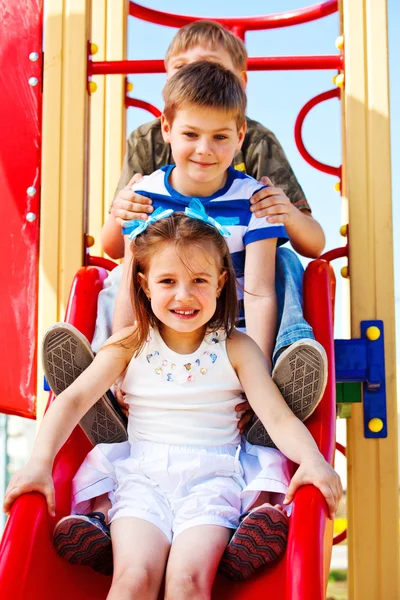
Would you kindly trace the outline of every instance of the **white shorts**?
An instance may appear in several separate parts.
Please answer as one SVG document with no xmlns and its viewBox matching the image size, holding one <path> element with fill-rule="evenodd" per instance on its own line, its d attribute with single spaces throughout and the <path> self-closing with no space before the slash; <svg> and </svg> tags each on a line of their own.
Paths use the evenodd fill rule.
<svg viewBox="0 0 400 600">
<path fill-rule="evenodd" d="M 245 486 L 240 463 L 238 457 L 239 449 L 232 445 L 213 447 L 176 446 L 143 441 L 134 443 L 129 457 L 114 464 L 117 487 L 109 493 L 112 507 L 109 513 L 110 521 L 124 517 L 136 517 L 152 523 L 162 531 L 171 543 L 178 534 L 189 528 L 201 525 L 216 525 L 233 529 L 237 528 L 241 511 L 241 493 Z"/>
</svg>

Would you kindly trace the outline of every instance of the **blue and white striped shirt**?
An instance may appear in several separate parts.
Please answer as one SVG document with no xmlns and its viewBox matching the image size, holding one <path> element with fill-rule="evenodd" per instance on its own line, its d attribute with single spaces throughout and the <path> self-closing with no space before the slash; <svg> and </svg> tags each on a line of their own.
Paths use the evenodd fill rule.
<svg viewBox="0 0 400 600">
<path fill-rule="evenodd" d="M 243 297 L 245 254 L 245 247 L 249 244 L 263 239 L 278 238 L 278 245 L 285 243 L 289 239 L 283 224 L 269 224 L 265 218 L 257 218 L 250 210 L 250 197 L 265 186 L 246 174 L 229 167 L 226 185 L 211 196 L 198 198 L 203 204 L 208 215 L 220 221 L 232 234 L 226 239 L 231 255 L 237 279 L 240 285 L 238 289 L 238 297 L 240 301 Z M 184 196 L 171 187 L 169 180 L 170 175 L 175 165 L 168 165 L 143 178 L 139 183 L 132 186 L 135 192 L 151 199 L 154 209 L 161 207 L 179 212 L 189 205 L 192 197 Z M 237 224 L 227 226 L 223 223 L 223 219 L 236 217 Z"/>
</svg>

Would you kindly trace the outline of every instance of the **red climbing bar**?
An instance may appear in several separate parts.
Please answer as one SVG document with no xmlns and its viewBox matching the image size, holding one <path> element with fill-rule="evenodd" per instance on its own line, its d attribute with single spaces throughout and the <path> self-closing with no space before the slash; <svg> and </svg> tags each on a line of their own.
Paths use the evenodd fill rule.
<svg viewBox="0 0 400 600">
<path fill-rule="evenodd" d="M 141 108 L 148 111 L 149 112 L 154 115 L 155 119 L 161 116 L 161 111 L 151 104 L 145 101 L 127 96 L 126 97 L 125 102 L 125 106 L 128 107 L 132 107 Z"/>
<path fill-rule="evenodd" d="M 314 106 L 322 102 L 332 98 L 340 98 L 340 90 L 336 88 L 320 94 L 319 94 L 307 102 L 300 111 L 296 120 L 294 132 L 297 147 L 302 157 L 312 166 L 318 170 L 328 174 L 336 176 L 340 178 L 341 176 L 341 167 L 336 167 L 328 165 L 317 160 L 308 152 L 303 142 L 302 135 L 302 129 L 305 118 Z"/>
<path fill-rule="evenodd" d="M 324 2 L 286 12 L 262 16 L 228 18 L 222 17 L 200 17 L 179 15 L 160 11 L 145 7 L 131 1 L 129 7 L 129 11 L 130 15 L 139 19 L 149 22 L 166 26 L 179 28 L 194 21 L 203 19 L 216 21 L 232 31 L 236 26 L 245 31 L 271 29 L 297 25 L 319 19 L 337 12 L 338 8 L 338 0 L 329 0 Z"/>
<path fill-rule="evenodd" d="M 253 71 L 266 70 L 266 71 L 289 70 L 338 70 L 342 69 L 343 62 L 342 55 L 336 54 L 334 55 L 306 56 L 285 56 L 263 57 L 250 57 L 248 60 L 248 70 Z M 163 60 L 142 60 L 108 61 L 88 61 L 88 76 L 95 75 L 120 74 L 146 74 L 163 73 L 165 69 Z"/>
</svg>

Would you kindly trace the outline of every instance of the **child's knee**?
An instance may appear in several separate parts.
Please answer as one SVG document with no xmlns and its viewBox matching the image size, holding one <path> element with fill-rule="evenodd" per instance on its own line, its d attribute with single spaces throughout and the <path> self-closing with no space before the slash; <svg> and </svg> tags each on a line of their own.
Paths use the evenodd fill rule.
<svg viewBox="0 0 400 600">
<path fill-rule="evenodd" d="M 184 570 L 176 573 L 170 573 L 167 577 L 165 595 L 165 600 L 184 600 L 188 598 L 204 599 L 205 600 L 209 598 L 210 586 L 204 579 L 199 572 L 185 572 Z"/>
<path fill-rule="evenodd" d="M 154 578 L 151 568 L 147 568 L 146 566 L 125 565 L 124 567 L 115 567 L 112 584 L 115 590 L 119 590 L 124 591 L 124 593 L 130 592 L 140 598 L 147 597 L 152 592 L 154 585 Z"/>
</svg>

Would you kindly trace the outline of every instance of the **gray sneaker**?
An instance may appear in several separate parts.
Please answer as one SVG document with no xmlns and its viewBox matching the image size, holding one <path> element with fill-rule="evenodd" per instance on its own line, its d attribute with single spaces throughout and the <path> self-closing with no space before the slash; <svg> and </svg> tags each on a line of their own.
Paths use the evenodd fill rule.
<svg viewBox="0 0 400 600">
<path fill-rule="evenodd" d="M 301 421 L 305 421 L 315 410 L 322 398 L 327 382 L 328 366 L 326 352 L 320 343 L 311 339 L 302 339 L 287 347 L 279 356 L 272 373 L 272 377 L 289 407 L 292 411 Z M 257 445 L 271 447 L 275 446 L 260 420 L 254 415 L 247 432 L 247 438 L 250 443 Z"/>
<path fill-rule="evenodd" d="M 94 354 L 86 337 L 73 326 L 67 323 L 61 322 L 50 327 L 45 333 L 42 345 L 42 363 L 46 379 L 55 395 L 59 395 L 63 391 L 90 365 L 94 358 Z M 121 442 L 127 440 L 126 419 L 110 391 L 106 393 L 86 414 L 80 421 L 80 425 L 92 444 Z"/>
</svg>

